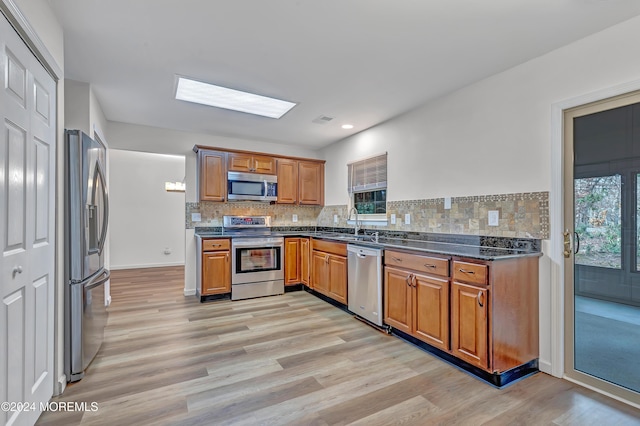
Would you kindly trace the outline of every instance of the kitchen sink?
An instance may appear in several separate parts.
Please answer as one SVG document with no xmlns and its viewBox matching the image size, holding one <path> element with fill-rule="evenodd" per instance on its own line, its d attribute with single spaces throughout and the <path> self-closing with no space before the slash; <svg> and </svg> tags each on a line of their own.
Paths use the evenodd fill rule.
<svg viewBox="0 0 640 426">
<path fill-rule="evenodd" d="M 324 237 L 337 240 L 344 241 L 352 242 L 359 241 L 373 241 L 373 237 L 369 235 L 364 235 L 342 234 L 326 234 L 324 235 L 320 235 L 320 237 Z"/>
</svg>

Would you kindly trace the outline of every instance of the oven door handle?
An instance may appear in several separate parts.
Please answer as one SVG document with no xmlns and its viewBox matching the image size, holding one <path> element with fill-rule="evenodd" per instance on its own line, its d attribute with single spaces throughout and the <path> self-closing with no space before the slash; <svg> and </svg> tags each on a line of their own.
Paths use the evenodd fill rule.
<svg viewBox="0 0 640 426">
<path fill-rule="evenodd" d="M 232 243 L 232 247 L 237 248 L 281 248 L 283 247 L 283 243 Z"/>
</svg>

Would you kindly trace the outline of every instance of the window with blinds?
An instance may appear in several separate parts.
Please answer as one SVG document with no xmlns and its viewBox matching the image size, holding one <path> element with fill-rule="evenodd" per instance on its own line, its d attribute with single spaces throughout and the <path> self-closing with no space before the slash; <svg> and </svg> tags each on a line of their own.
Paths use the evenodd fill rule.
<svg viewBox="0 0 640 426">
<path fill-rule="evenodd" d="M 350 163 L 348 165 L 348 190 L 352 197 L 352 204 L 360 214 L 386 214 L 387 167 L 387 154 L 385 154 Z"/>
</svg>

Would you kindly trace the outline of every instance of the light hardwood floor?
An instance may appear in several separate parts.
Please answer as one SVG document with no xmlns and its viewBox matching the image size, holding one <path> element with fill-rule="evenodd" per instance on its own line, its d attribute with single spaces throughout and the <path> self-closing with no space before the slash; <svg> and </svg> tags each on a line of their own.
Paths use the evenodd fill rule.
<svg viewBox="0 0 640 426">
<path fill-rule="evenodd" d="M 172 267 L 112 272 L 112 301 L 105 342 L 83 380 L 67 387 L 63 395 L 53 401 L 98 402 L 98 410 L 94 412 L 45 412 L 37 423 L 43 425 L 139 425 L 143 424 L 198 425 L 240 424 L 253 425 L 381 425 L 390 424 L 423 425 L 439 424 L 504 425 L 640 425 L 640 411 L 571 383 L 540 373 L 500 390 L 492 387 L 398 338 L 381 333 L 344 312 L 305 292 L 241 301 L 218 301 L 201 304 L 194 297 L 183 297 L 183 268 Z"/>
</svg>

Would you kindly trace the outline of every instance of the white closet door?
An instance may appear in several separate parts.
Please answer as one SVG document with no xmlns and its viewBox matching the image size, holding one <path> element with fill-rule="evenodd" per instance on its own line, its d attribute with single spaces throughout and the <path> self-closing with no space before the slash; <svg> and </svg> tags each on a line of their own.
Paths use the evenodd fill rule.
<svg viewBox="0 0 640 426">
<path fill-rule="evenodd" d="M 0 409 L 0 424 L 34 424 L 39 415 L 41 403 L 46 403 L 53 393 L 54 325 L 55 194 L 56 84 L 6 20 L 0 14 L 0 113 L 2 132 L 0 140 L 0 360 L 0 402 L 28 404 L 28 410 L 7 412 Z"/>
</svg>

